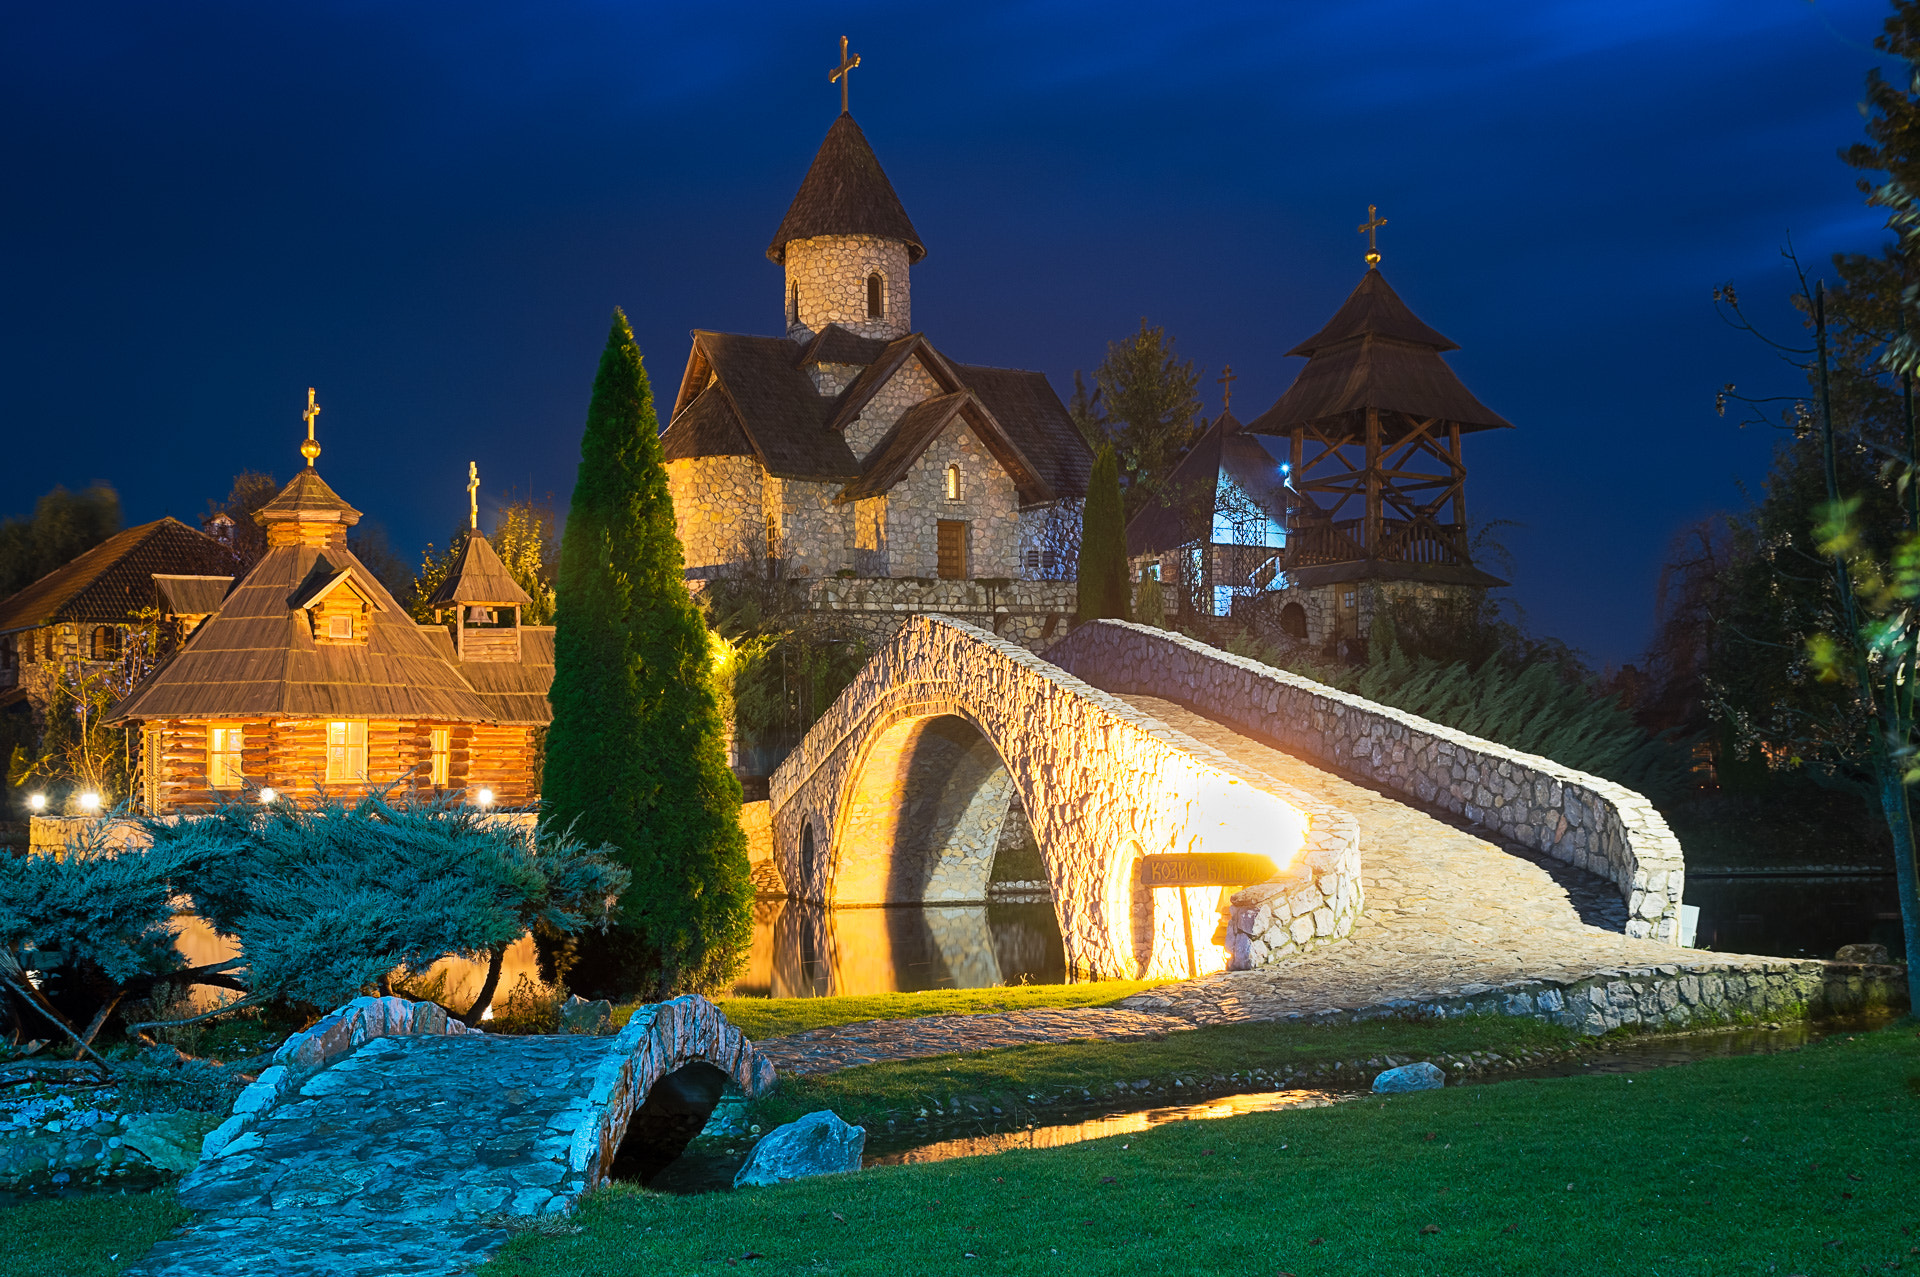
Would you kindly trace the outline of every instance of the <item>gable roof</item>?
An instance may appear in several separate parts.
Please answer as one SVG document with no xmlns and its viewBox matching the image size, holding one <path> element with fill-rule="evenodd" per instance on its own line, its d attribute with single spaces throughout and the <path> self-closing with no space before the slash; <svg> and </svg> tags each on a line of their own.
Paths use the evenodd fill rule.
<svg viewBox="0 0 1920 1277">
<path fill-rule="evenodd" d="M 1085 497 L 1094 456 L 1043 372 L 953 364 L 952 369 L 1012 438 L 1017 440 L 1022 452 L 1058 497 L 1078 499 Z"/>
<path fill-rule="evenodd" d="M 428 606 L 436 608 L 458 603 L 517 604 L 524 607 L 532 605 L 532 599 L 513 577 L 486 537 L 475 530 L 468 533 L 458 559 L 446 579 L 442 581 L 428 601 Z"/>
<path fill-rule="evenodd" d="M 325 560 L 315 563 L 315 569 L 287 600 L 291 609 L 306 610 L 315 606 L 343 585 L 350 584 L 375 613 L 388 611 L 379 594 L 370 589 L 351 565 L 334 570 Z"/>
<path fill-rule="evenodd" d="M 1414 316 L 1376 269 L 1370 270 L 1328 324 L 1288 353 L 1308 356 L 1308 363 L 1275 404 L 1244 427 L 1251 433 L 1277 434 L 1371 409 L 1401 413 L 1413 419 L 1439 419 L 1469 431 L 1511 427 L 1511 423 L 1480 402 L 1439 355 L 1458 346 Z"/>
<path fill-rule="evenodd" d="M 889 343 L 888 339 L 864 337 L 837 324 L 829 323 L 805 346 L 797 363 L 803 368 L 819 364 L 868 365 L 879 359 Z"/>
<path fill-rule="evenodd" d="M 765 254 L 777 264 L 784 264 L 785 246 L 793 240 L 826 235 L 864 234 L 905 243 L 911 264 L 925 258 L 926 250 L 871 147 L 850 114 L 842 113 L 829 129 L 814 160 Z"/>
<path fill-rule="evenodd" d="M 1227 410 L 1200 437 L 1171 472 L 1163 489 L 1168 499 L 1147 504 L 1127 524 L 1128 555 L 1157 554 L 1210 539 L 1223 476 L 1277 520 L 1285 518 L 1277 500 L 1279 477 L 1276 460 L 1259 442 L 1245 433 L 1245 427 Z"/>
<path fill-rule="evenodd" d="M 218 611 L 225 596 L 233 583 L 233 575 L 187 575 L 154 573 L 153 578 L 161 609 L 170 615 L 204 617 Z"/>
<path fill-rule="evenodd" d="M 860 467 L 840 434 L 827 428 L 827 418 L 834 401 L 819 396 L 810 377 L 794 363 L 800 349 L 791 339 L 749 336 L 697 330 L 674 413 L 661 437 L 668 461 L 706 455 L 739 455 L 699 451 L 694 444 L 701 435 L 727 440 L 729 427 L 737 427 L 754 455 L 771 475 L 784 478 L 848 480 L 860 474 Z M 704 407 L 701 415 L 682 422 L 689 405 L 717 389 L 718 399 Z"/>
<path fill-rule="evenodd" d="M 283 717 L 346 717 L 491 721 L 494 714 L 455 668 L 442 658 L 372 573 L 342 546 L 285 545 L 271 548 L 175 656 L 114 707 L 109 720 Z M 304 585 L 332 580 L 346 572 L 390 618 L 371 625 L 365 645 L 315 643 L 305 615 L 293 602 Z"/>
<path fill-rule="evenodd" d="M 58 623 L 111 623 L 128 621 L 134 613 L 158 603 L 154 574 L 194 575 L 224 573 L 229 581 L 237 563 L 231 551 L 218 541 L 170 517 L 123 530 L 0 602 L 0 634 Z"/>
</svg>

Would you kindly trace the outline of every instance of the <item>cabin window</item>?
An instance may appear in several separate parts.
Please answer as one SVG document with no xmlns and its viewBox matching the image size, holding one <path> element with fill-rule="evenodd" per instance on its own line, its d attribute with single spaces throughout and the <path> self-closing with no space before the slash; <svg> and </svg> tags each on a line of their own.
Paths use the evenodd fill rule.
<svg viewBox="0 0 1920 1277">
<path fill-rule="evenodd" d="M 968 579 L 968 542 L 969 522 L 954 520 L 937 520 L 937 575 L 943 579 Z"/>
<path fill-rule="evenodd" d="M 431 730 L 431 750 L 430 783 L 437 788 L 446 788 L 450 782 L 450 728 L 436 728 Z"/>
<path fill-rule="evenodd" d="M 121 649 L 121 636 L 117 627 L 109 626 L 99 626 L 92 631 L 90 655 L 92 660 L 105 661 L 118 659 Z"/>
<path fill-rule="evenodd" d="M 210 725 L 208 731 L 208 779 L 210 787 L 216 789 L 238 789 L 244 784 L 243 761 L 243 727 L 230 725 Z"/>
<path fill-rule="evenodd" d="M 367 769 L 366 744 L 366 720 L 335 720 L 327 723 L 326 781 L 330 783 L 343 782 L 365 782 Z"/>
<path fill-rule="evenodd" d="M 946 469 L 944 481 L 946 501 L 959 501 L 961 497 L 961 470 L 957 463 L 949 465 Z"/>
<path fill-rule="evenodd" d="M 869 274 L 867 281 L 867 312 L 870 319 L 883 318 L 885 313 L 885 282 L 883 276 L 877 271 Z"/>
<path fill-rule="evenodd" d="M 340 639 L 351 640 L 354 636 L 354 624 L 352 615 L 334 614 L 328 618 L 328 637 L 332 639 Z"/>
</svg>

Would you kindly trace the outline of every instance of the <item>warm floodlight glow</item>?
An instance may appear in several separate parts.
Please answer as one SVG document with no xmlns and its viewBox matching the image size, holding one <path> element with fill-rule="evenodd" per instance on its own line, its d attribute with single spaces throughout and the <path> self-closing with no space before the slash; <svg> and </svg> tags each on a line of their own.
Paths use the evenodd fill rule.
<svg viewBox="0 0 1920 1277">
<path fill-rule="evenodd" d="M 277 800 L 277 793 L 272 787 L 264 787 L 259 790 L 259 801 L 263 804 L 271 804 Z"/>
<path fill-rule="evenodd" d="M 36 813 L 44 811 L 46 807 L 46 796 L 42 793 L 32 793 L 28 799 L 28 804 L 31 810 Z"/>
<path fill-rule="evenodd" d="M 476 798 L 479 805 L 484 806 L 488 806 L 492 804 L 494 800 L 494 792 L 489 788 L 481 788 L 477 793 Z"/>
<path fill-rule="evenodd" d="M 78 800 L 83 810 L 89 813 L 97 812 L 101 805 L 101 797 L 98 793 L 89 791 L 82 794 Z"/>
</svg>

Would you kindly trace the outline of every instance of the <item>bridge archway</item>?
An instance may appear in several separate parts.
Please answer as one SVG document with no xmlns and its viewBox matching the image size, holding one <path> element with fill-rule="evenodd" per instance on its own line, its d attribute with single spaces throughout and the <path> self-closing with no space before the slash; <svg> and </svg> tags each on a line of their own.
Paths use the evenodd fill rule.
<svg viewBox="0 0 1920 1277">
<path fill-rule="evenodd" d="M 950 617 L 912 617 L 878 653 L 771 778 L 774 853 L 791 895 L 817 905 L 920 903 L 983 898 L 998 840 L 1016 803 L 1037 842 L 1069 967 L 1082 974 L 1115 977 L 1188 975 L 1188 936 L 1199 972 L 1225 969 L 1229 953 L 1213 941 L 1224 900 L 1216 887 L 1189 892 L 1190 928 L 1183 925 L 1177 892 L 1143 888 L 1134 869 L 1141 855 L 1170 852 L 1260 851 L 1284 868 L 1298 861 L 1309 840 L 1311 819 L 1305 807 L 1260 788 L 1234 762 L 1012 644 Z"/>
</svg>

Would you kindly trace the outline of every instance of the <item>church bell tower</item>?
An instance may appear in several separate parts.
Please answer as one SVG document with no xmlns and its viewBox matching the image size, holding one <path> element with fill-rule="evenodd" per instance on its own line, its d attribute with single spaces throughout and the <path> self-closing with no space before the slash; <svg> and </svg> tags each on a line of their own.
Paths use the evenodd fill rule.
<svg viewBox="0 0 1920 1277">
<path fill-rule="evenodd" d="M 843 36 L 841 64 L 829 76 L 842 85 L 843 109 L 828 133 L 770 245 L 766 256 L 784 268 L 783 295 L 785 330 L 792 339 L 806 341 L 832 323 L 865 337 L 892 339 L 911 332 L 909 268 L 927 252 L 866 138 L 847 110 L 847 74 L 860 63 L 857 54 L 849 60 Z"/>
</svg>

